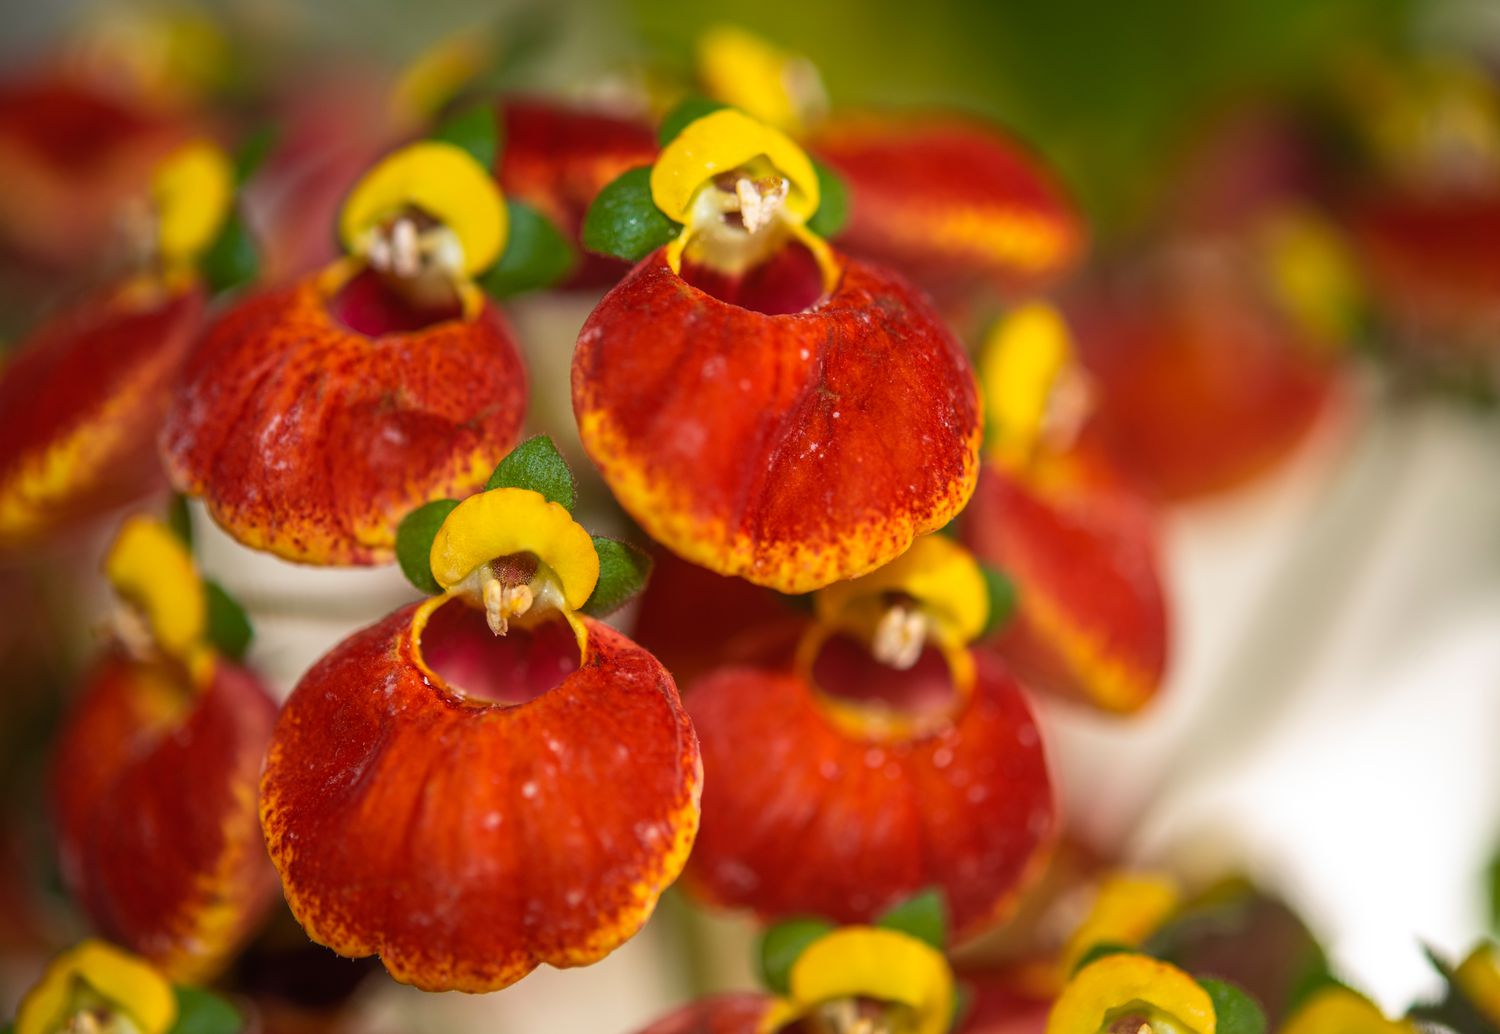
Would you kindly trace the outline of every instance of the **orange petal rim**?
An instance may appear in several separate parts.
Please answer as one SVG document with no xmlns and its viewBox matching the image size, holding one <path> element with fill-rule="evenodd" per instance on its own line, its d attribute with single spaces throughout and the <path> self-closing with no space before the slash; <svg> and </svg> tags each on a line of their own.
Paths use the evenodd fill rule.
<svg viewBox="0 0 1500 1034">
<path fill-rule="evenodd" d="M 1161 686 L 1167 662 L 1169 625 L 1156 542 L 1156 517 L 1152 508 L 1122 479 L 1096 446 L 1082 444 L 1065 453 L 1038 455 L 1025 470 L 1016 471 L 995 463 L 985 464 L 973 502 L 961 522 L 963 541 L 985 562 L 1008 574 L 1017 588 L 1017 611 L 990 641 L 1027 685 L 1092 703 L 1111 712 L 1132 712 L 1153 699 Z"/>
<path fill-rule="evenodd" d="M 0 548 L 32 542 L 144 495 L 162 479 L 153 441 L 168 404 L 171 382 L 193 342 L 202 317 L 204 299 L 197 289 L 159 295 L 134 288 L 101 293 L 68 308 L 35 331 L 0 372 Z"/>
<path fill-rule="evenodd" d="M 715 996 L 696 1001 L 658 1020 L 641 1030 L 637 1034 L 760 1034 L 763 1019 L 777 1000 L 770 995 L 750 993 L 739 993 Z"/>
<path fill-rule="evenodd" d="M 585 213 L 598 192 L 627 170 L 654 163 L 658 150 L 655 136 L 648 125 L 600 112 L 574 109 L 540 100 L 517 98 L 505 101 L 500 110 L 504 143 L 498 171 L 499 182 L 508 196 L 531 205 L 550 218 L 576 245 Z M 624 263 L 579 250 L 582 260 L 565 286 L 601 286 L 617 282 L 629 268 Z"/>
<path fill-rule="evenodd" d="M 950 115 L 895 116 L 848 114 L 825 122 L 807 143 L 810 151 L 844 177 L 850 196 L 850 220 L 836 242 L 851 254 L 895 268 L 941 297 L 985 282 L 1009 292 L 1032 291 L 1060 278 L 1076 264 L 1086 246 L 1083 225 L 1069 198 L 1036 158 L 994 126 Z"/>
<path fill-rule="evenodd" d="M 286 704 L 271 746 L 261 787 L 261 817 L 270 851 L 294 914 L 313 939 L 347 956 L 378 954 L 395 979 L 429 990 L 491 991 L 516 982 L 542 962 L 561 967 L 595 963 L 638 931 L 683 864 L 698 827 L 701 770 L 697 741 L 671 677 L 652 656 L 607 626 L 582 617 L 588 644 L 580 667 L 571 630 L 560 620 L 502 638 L 491 635 L 480 610 L 440 597 L 406 608 L 345 640 L 307 673 Z M 439 671 L 462 672 L 463 690 Z M 468 695 L 484 684 L 490 702 Z"/>
<path fill-rule="evenodd" d="M 1041 863 L 1055 836 L 1054 801 L 1037 725 L 1019 687 L 993 658 L 975 654 L 974 682 L 946 722 L 913 736 L 857 736 L 849 724 L 832 718 L 809 679 L 791 671 L 746 667 L 721 670 L 697 683 L 687 700 L 702 742 L 705 770 L 704 823 L 685 878 L 697 895 L 719 906 L 752 909 L 765 919 L 815 913 L 842 922 L 869 922 L 891 904 L 929 886 L 945 892 L 958 939 L 983 928 L 1003 916 Z"/>
<path fill-rule="evenodd" d="M 1207 992 L 1188 974 L 1168 964 L 1145 955 L 1122 953 L 1105 956 L 1089 964 L 1072 977 L 1053 1006 L 1046 1029 L 1047 1034 L 1089 1034 L 1106 1031 L 1112 1021 L 1139 1014 L 1147 1020 L 1160 1016 L 1167 1028 L 1185 1034 L 1216 1034 L 1217 1020 L 1213 1003 Z"/>
<path fill-rule="evenodd" d="M 671 271 L 660 251 L 644 261 L 598 305 L 581 332 L 573 364 L 573 400 L 583 444 L 622 505 L 654 539 L 695 564 L 787 592 L 803 592 L 871 570 L 901 554 L 916 536 L 942 526 L 966 504 L 977 474 L 981 415 L 974 376 L 960 347 L 926 302 L 898 277 L 852 261 L 827 299 L 800 313 L 771 316 L 723 302 L 693 287 Z"/>
<path fill-rule="evenodd" d="M 1130 271 L 1107 274 L 1080 290 L 1067 307 L 1081 360 L 1095 381 L 1098 429 L 1118 457 L 1127 476 L 1159 500 L 1183 500 L 1233 488 L 1267 472 L 1292 453 L 1337 398 L 1335 370 L 1311 343 L 1301 338 L 1291 321 L 1247 287 L 1255 277 L 1231 255 L 1222 262 L 1204 262 L 1199 255 L 1170 253 L 1137 263 Z"/>
<path fill-rule="evenodd" d="M 189 687 L 179 669 L 135 662 L 113 653 L 97 664 L 63 727 L 51 765 L 51 789 L 61 867 L 65 882 L 101 932 L 149 959 L 175 980 L 196 982 L 212 978 L 243 944 L 271 902 L 276 882 L 264 856 L 255 808 L 255 788 L 276 708 L 263 686 L 248 672 L 220 658 L 203 688 Z"/>
<path fill-rule="evenodd" d="M 317 275 L 240 302 L 211 327 L 187 364 L 162 435 L 168 474 L 181 490 L 203 498 L 212 517 L 240 543 L 293 560 L 317 564 L 374 564 L 392 559 L 396 525 L 411 509 L 434 498 L 464 496 L 480 485 L 517 439 L 526 406 L 526 375 L 511 332 L 498 310 L 487 302 L 474 319 L 455 318 L 371 335 L 350 329 L 335 314 Z M 385 310 L 378 286 L 367 299 L 377 318 L 394 321 L 404 314 Z M 348 287 L 364 289 L 365 281 L 357 276 Z"/>
</svg>

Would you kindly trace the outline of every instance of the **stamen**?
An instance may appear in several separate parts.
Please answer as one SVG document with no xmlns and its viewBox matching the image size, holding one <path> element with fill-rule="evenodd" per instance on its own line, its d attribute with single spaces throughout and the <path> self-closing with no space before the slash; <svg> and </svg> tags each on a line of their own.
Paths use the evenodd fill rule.
<svg viewBox="0 0 1500 1034">
<path fill-rule="evenodd" d="M 496 636 L 507 635 L 509 618 L 522 616 L 530 610 L 534 600 L 533 592 L 527 584 L 511 585 L 501 580 L 487 565 L 481 575 L 481 591 L 486 613 L 487 625 Z"/>
<path fill-rule="evenodd" d="M 147 661 L 156 654 L 156 644 L 147 616 L 140 608 L 122 599 L 111 611 L 110 624 L 114 634 L 132 658 L 138 661 Z"/>
<path fill-rule="evenodd" d="M 871 651 L 875 658 L 885 665 L 900 670 L 910 670 L 920 658 L 927 639 L 928 622 L 924 613 L 918 609 L 902 603 L 896 603 L 887 610 L 878 623 L 871 644 Z"/>
<path fill-rule="evenodd" d="M 365 239 L 364 254 L 370 266 L 376 270 L 410 282 L 428 273 L 439 273 L 448 278 L 456 278 L 462 275 L 464 260 L 462 245 L 452 230 L 441 224 L 419 225 L 418 217 L 403 215 L 390 222 L 370 229 Z"/>
<path fill-rule="evenodd" d="M 740 216 L 745 230 L 752 234 L 771 223 L 787 198 L 789 191 L 789 182 L 785 177 L 767 176 L 753 179 L 747 176 L 741 176 L 734 182 L 734 192 L 738 200 Z"/>
</svg>

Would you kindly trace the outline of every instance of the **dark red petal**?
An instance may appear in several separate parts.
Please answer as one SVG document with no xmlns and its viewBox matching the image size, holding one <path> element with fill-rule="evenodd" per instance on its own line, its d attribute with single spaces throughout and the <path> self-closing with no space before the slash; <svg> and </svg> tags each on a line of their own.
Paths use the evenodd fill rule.
<svg viewBox="0 0 1500 1034">
<path fill-rule="evenodd" d="M 977 473 L 979 410 L 974 376 L 958 343 L 916 291 L 894 275 L 852 260 L 829 298 L 804 313 L 770 316 L 723 302 L 682 281 L 659 253 L 647 259 L 601 301 L 581 331 L 573 365 L 573 399 L 584 446 L 625 508 L 653 538 L 693 563 L 789 592 L 800 592 L 863 573 L 901 554 L 916 536 L 944 525 L 968 501 Z"/>
<path fill-rule="evenodd" d="M 262 685 L 248 671 L 218 659 L 210 683 L 195 691 L 180 672 L 130 661 L 117 654 L 106 657 L 94 670 L 59 739 L 52 767 L 52 791 L 63 877 L 102 934 L 153 960 L 177 980 L 201 981 L 214 975 L 245 941 L 271 901 L 276 881 L 265 856 L 255 809 L 255 789 L 276 709 Z"/>
<path fill-rule="evenodd" d="M 764 994 L 738 993 L 705 998 L 689 1004 L 641 1030 L 638 1034 L 761 1034 L 761 1021 L 776 999 Z"/>
<path fill-rule="evenodd" d="M 496 990 L 521 978 L 542 962 L 565 967 L 596 961 L 636 932 L 680 869 L 697 828 L 700 775 L 697 743 L 670 676 L 649 654 L 604 625 L 589 621 L 587 661 L 550 690 L 518 706 L 500 707 L 463 702 L 424 674 L 412 649 L 413 606 L 345 640 L 310 670 L 289 699 L 276 730 L 261 788 L 262 822 L 289 904 L 311 937 L 345 955 L 378 954 L 396 979 L 428 989 Z M 492 637 L 480 612 L 466 609 L 458 633 L 503 654 L 515 645 Z M 514 658 L 497 661 L 499 675 L 516 670 Z"/>
<path fill-rule="evenodd" d="M 292 286 L 255 296 L 238 304 L 211 327 L 187 364 L 162 437 L 168 471 L 178 488 L 204 498 L 212 517 L 240 542 L 293 560 L 323 564 L 380 563 L 392 558 L 395 525 L 414 507 L 434 498 L 461 497 L 481 485 L 518 436 L 527 400 L 525 371 L 510 330 L 498 310 L 488 303 L 474 320 L 450 319 L 416 331 L 368 337 L 337 322 L 312 276 Z"/>
</svg>

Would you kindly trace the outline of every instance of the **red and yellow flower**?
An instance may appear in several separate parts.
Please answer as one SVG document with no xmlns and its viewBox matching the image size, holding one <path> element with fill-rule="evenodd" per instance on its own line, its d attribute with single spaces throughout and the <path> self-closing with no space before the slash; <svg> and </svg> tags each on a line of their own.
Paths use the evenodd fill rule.
<svg viewBox="0 0 1500 1034">
<path fill-rule="evenodd" d="M 97 1031 L 103 1034 L 168 1034 L 179 1016 L 178 1002 L 171 983 L 146 960 L 101 941 L 87 940 L 57 956 L 20 1003 L 14 1026 L 15 1034 L 63 1034 L 74 1031 Z"/>
<path fill-rule="evenodd" d="M 241 543 L 293 560 L 321 564 L 369 564 L 391 559 L 396 521 L 414 506 L 437 496 L 459 494 L 476 486 L 516 439 L 526 407 L 526 375 L 510 329 L 472 280 L 497 259 L 506 244 L 507 210 L 488 173 L 468 153 L 450 144 L 424 141 L 397 152 L 376 165 L 349 195 L 338 229 L 349 256 L 319 273 L 241 301 L 212 325 L 188 362 L 161 441 L 169 475 L 179 488 L 204 500 L 212 517 Z"/>
<path fill-rule="evenodd" d="M 92 669 L 62 731 L 52 762 L 52 793 L 61 868 L 65 881 L 99 931 L 145 956 L 173 978 L 198 979 L 213 975 L 243 943 L 270 903 L 275 883 L 261 846 L 255 807 L 255 786 L 276 708 L 255 675 L 217 654 L 206 641 L 207 606 L 204 589 L 186 549 L 164 525 L 142 516 L 126 521 L 105 562 L 105 571 L 119 599 L 117 638 Z"/>
<path fill-rule="evenodd" d="M 1280 1029 L 1280 1034 L 1419 1034 L 1420 1028 L 1410 1020 L 1391 1020 L 1373 1003 L 1363 996 L 1343 986 L 1331 985 L 1312 994 L 1292 1014 Z"/>
<path fill-rule="evenodd" d="M 670 675 L 651 655 L 613 629 L 577 612 L 594 590 L 601 568 L 593 542 L 562 506 L 528 488 L 496 488 L 466 499 L 449 513 L 432 542 L 429 567 L 444 594 L 408 607 L 345 640 L 307 673 L 285 706 L 271 746 L 261 787 L 261 813 L 266 839 L 292 911 L 312 938 L 347 956 L 378 954 L 395 979 L 427 989 L 492 990 L 516 982 L 542 962 L 561 967 L 594 963 L 636 933 L 681 868 L 697 830 L 701 774 L 697 741 Z"/>
<path fill-rule="evenodd" d="M 199 141 L 180 148 L 159 166 L 150 188 L 149 209 L 153 215 L 148 265 L 141 271 L 63 310 L 38 328 L 0 372 L 0 547 L 31 542 L 74 520 L 90 517 L 141 496 L 162 481 L 154 441 L 166 410 L 173 381 L 198 332 L 204 307 L 204 292 L 194 268 L 197 258 L 210 246 L 227 215 L 233 192 L 228 158 L 211 145 Z"/>
<path fill-rule="evenodd" d="M 996 659 L 966 646 L 984 631 L 990 605 L 985 579 L 967 552 L 943 537 L 921 538 L 902 558 L 870 575 L 823 590 L 792 662 L 724 667 L 693 685 L 687 700 L 702 741 L 706 778 L 704 825 L 687 873 L 689 887 L 715 905 L 750 908 L 765 918 L 810 913 L 846 922 L 865 921 L 920 888 L 935 886 L 945 895 L 957 936 L 964 937 L 999 919 L 1038 867 L 1055 835 L 1054 802 L 1038 729 L 1020 688 Z"/>
<path fill-rule="evenodd" d="M 963 539 L 984 561 L 1005 572 L 1017 588 L 1017 614 L 996 633 L 995 646 L 1028 685 L 1088 700 L 1113 711 L 1132 711 L 1152 698 L 1160 686 L 1167 655 L 1167 618 L 1159 572 L 1154 511 L 1122 477 L 1096 441 L 1084 432 L 1090 389 L 1073 355 L 1066 325 L 1052 308 L 1035 302 L 1014 311 L 992 331 L 980 362 L 989 428 L 985 464 L 974 501 L 962 520 Z"/>
<path fill-rule="evenodd" d="M 1173 1034 L 1215 1034 L 1218 1025 L 1215 1005 L 1207 990 L 1186 973 L 1169 964 L 1142 954 L 1123 952 L 1103 956 L 1082 967 L 1072 976 L 1051 1009 L 1045 1034 L 1112 1034 L 1116 1031 L 1164 1031 Z"/>
<path fill-rule="evenodd" d="M 573 400 L 583 444 L 623 506 L 654 539 L 695 564 L 789 592 L 803 592 L 872 570 L 903 552 L 916 536 L 945 525 L 966 503 L 978 472 L 979 402 L 972 372 L 957 342 L 917 291 L 893 274 L 837 254 L 805 225 L 820 204 L 819 181 L 807 156 L 786 136 L 730 108 L 694 120 L 665 149 L 650 173 L 651 200 L 665 217 L 683 225 L 677 238 L 644 261 L 596 307 L 580 334 L 573 367 Z"/>
</svg>

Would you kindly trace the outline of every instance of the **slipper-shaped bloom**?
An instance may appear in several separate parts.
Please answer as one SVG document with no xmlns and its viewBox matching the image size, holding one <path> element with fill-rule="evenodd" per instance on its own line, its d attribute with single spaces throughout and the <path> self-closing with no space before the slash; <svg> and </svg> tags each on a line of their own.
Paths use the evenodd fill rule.
<svg viewBox="0 0 1500 1034">
<path fill-rule="evenodd" d="M 1061 278 L 1077 263 L 1085 248 L 1085 231 L 1078 211 L 1059 182 L 1036 156 L 997 126 L 950 112 L 879 113 L 871 111 L 827 111 L 828 102 L 814 65 L 734 25 L 709 28 L 697 41 L 697 74 L 707 93 L 797 137 L 841 177 L 848 194 L 848 220 L 834 240 L 847 253 L 896 270 L 944 302 L 958 301 L 982 286 L 1010 294 L 1033 292 Z"/>
<path fill-rule="evenodd" d="M 1421 1027 L 1409 1020 L 1390 1020 L 1376 1005 L 1360 994 L 1340 985 L 1331 985 L 1310 995 L 1280 1028 L 1280 1034 L 1420 1034 Z"/>
<path fill-rule="evenodd" d="M 867 921 L 897 900 L 930 886 L 943 892 L 960 939 L 999 919 L 1037 869 L 1055 835 L 1054 803 L 1039 732 L 1022 690 L 993 655 L 966 647 L 985 630 L 990 605 L 985 577 L 966 551 L 942 536 L 929 536 L 888 566 L 861 579 L 824 589 L 792 664 L 724 667 L 693 685 L 686 699 L 702 742 L 706 779 L 703 827 L 687 873 L 688 886 L 714 905 L 749 908 L 765 918 L 812 913 L 845 922 Z"/>
<path fill-rule="evenodd" d="M 119 598 L 117 639 L 93 666 L 61 732 L 52 762 L 51 786 L 62 878 L 100 932 L 142 954 L 173 978 L 195 980 L 213 976 L 247 938 L 271 901 L 276 883 L 262 846 L 255 804 L 255 788 L 276 705 L 254 674 L 217 654 L 205 643 L 208 602 L 185 546 L 163 525 L 146 517 L 128 519 L 106 558 L 105 571 Z"/>
<path fill-rule="evenodd" d="M 806 155 L 788 138 L 730 108 L 691 121 L 665 148 L 650 174 L 650 194 L 659 215 L 683 226 L 676 239 L 646 258 L 600 302 L 580 332 L 573 368 L 573 400 L 583 444 L 622 505 L 656 541 L 700 566 L 789 592 L 803 592 L 871 570 L 901 554 L 916 536 L 945 525 L 966 504 L 978 472 L 979 404 L 973 374 L 957 341 L 921 295 L 895 274 L 837 255 L 805 225 L 819 207 L 819 181 Z"/>
<path fill-rule="evenodd" d="M 178 1000 L 170 981 L 146 960 L 102 941 L 87 940 L 53 958 L 43 975 L 20 1002 L 13 1029 L 16 1034 L 70 1034 L 85 1031 L 103 1034 L 168 1034 L 180 1016 Z"/>
<path fill-rule="evenodd" d="M 1157 500 L 1178 501 L 1225 490 L 1255 479 L 1292 454 L 1339 398 L 1338 367 L 1330 343 L 1274 290 L 1264 252 L 1229 242 L 1202 242 L 1200 246 L 1180 243 L 1132 260 L 1129 266 L 1101 272 L 1069 297 L 1066 310 L 1083 364 L 1094 381 L 1098 430 L 1131 480 Z"/>
<path fill-rule="evenodd" d="M 519 980 L 542 962 L 561 967 L 594 963 L 636 933 L 681 868 L 697 829 L 700 768 L 697 742 L 670 675 L 651 655 L 611 628 L 577 612 L 594 592 L 601 566 L 592 540 L 562 506 L 527 488 L 494 488 L 453 507 L 432 540 L 429 568 L 444 594 L 401 610 L 340 643 L 305 675 L 282 709 L 260 788 L 265 836 L 292 912 L 313 939 L 347 956 L 377 954 L 395 979 L 427 989 L 494 990 Z"/>
<path fill-rule="evenodd" d="M 233 179 L 227 157 L 201 141 L 182 147 L 159 166 L 147 197 L 136 199 L 154 215 L 149 268 L 69 306 L 36 329 L 0 371 L 0 548 L 31 542 L 74 520 L 91 517 L 140 497 L 162 482 L 155 445 L 174 379 L 199 330 L 205 295 L 194 269 L 195 260 L 212 243 L 229 209 Z"/>
<path fill-rule="evenodd" d="M 265 291 L 238 303 L 211 326 L 186 365 L 161 438 L 168 473 L 179 489 L 203 499 L 211 516 L 240 543 L 297 561 L 319 564 L 373 564 L 392 559 L 396 522 L 414 507 L 432 498 L 474 489 L 515 440 L 526 409 L 526 376 L 515 342 L 502 315 L 471 281 L 505 249 L 506 207 L 487 170 L 456 145 L 430 141 L 412 145 L 378 163 L 349 195 L 338 228 L 350 257 L 290 285 Z"/>
<path fill-rule="evenodd" d="M 949 1034 L 955 1015 L 955 982 L 949 962 L 940 950 L 910 934 L 885 927 L 850 926 L 828 930 L 802 947 L 783 975 L 783 995 L 726 995 L 697 1002 L 654 1023 L 640 1034 L 819 1034 L 823 1032 L 866 1032 L 870 1034 Z"/>
<path fill-rule="evenodd" d="M 1070 979 L 1052 1007 L 1045 1034 L 1112 1034 L 1116 1032 L 1165 1031 L 1174 1034 L 1216 1034 L 1218 1018 L 1214 1000 L 1207 989 L 1186 973 L 1169 964 L 1143 954 L 1123 952 L 1102 956 L 1079 969 Z"/>
<path fill-rule="evenodd" d="M 1072 354 L 1066 326 L 1054 310 L 1038 303 L 1015 310 L 991 332 L 980 363 L 989 429 L 985 463 L 974 500 L 962 518 L 963 540 L 983 561 L 1005 572 L 1016 588 L 1015 616 L 997 632 L 994 645 L 1027 685 L 1087 700 L 1112 711 L 1132 711 L 1152 698 L 1160 686 L 1167 654 L 1167 618 L 1157 558 L 1155 513 L 1117 471 L 1099 444 L 1077 433 L 1084 428 L 1088 390 Z"/>
</svg>

